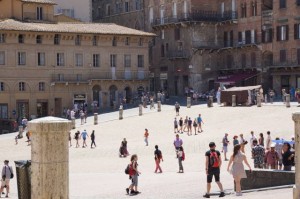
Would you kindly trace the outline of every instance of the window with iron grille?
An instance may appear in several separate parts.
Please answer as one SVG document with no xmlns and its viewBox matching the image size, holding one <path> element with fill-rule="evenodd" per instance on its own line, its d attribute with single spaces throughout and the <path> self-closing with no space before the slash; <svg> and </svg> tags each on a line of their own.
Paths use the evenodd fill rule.
<svg viewBox="0 0 300 199">
<path fill-rule="evenodd" d="M 18 65 L 26 65 L 26 52 L 18 52 Z"/>
<path fill-rule="evenodd" d="M 78 67 L 82 67 L 83 65 L 83 54 L 81 53 L 76 53 L 75 56 L 75 65 Z"/>
<path fill-rule="evenodd" d="M 98 44 L 98 40 L 97 36 L 93 36 L 92 43 L 93 46 L 97 46 Z"/>
<path fill-rule="evenodd" d="M 5 65 L 5 51 L 0 51 L 0 65 Z"/>
<path fill-rule="evenodd" d="M 25 86 L 25 82 L 19 82 L 19 91 L 25 91 L 26 90 Z"/>
<path fill-rule="evenodd" d="M 54 39 L 54 43 L 55 45 L 59 45 L 60 43 L 61 35 L 57 34 L 55 34 Z"/>
<path fill-rule="evenodd" d="M 8 104 L 0 104 L 0 119 L 8 119 Z"/>
<path fill-rule="evenodd" d="M 93 54 L 93 67 L 100 67 L 100 54 Z"/>
<path fill-rule="evenodd" d="M 138 57 L 138 67 L 144 67 L 144 55 L 138 55 L 137 59 Z"/>
<path fill-rule="evenodd" d="M 286 61 L 286 50 L 280 50 L 280 63 L 285 63 Z"/>
<path fill-rule="evenodd" d="M 130 67 L 131 65 L 131 55 L 124 55 L 124 67 Z"/>
<path fill-rule="evenodd" d="M 45 66 L 45 53 L 43 52 L 38 52 L 38 61 L 37 59 L 38 63 L 38 66 Z"/>
<path fill-rule="evenodd" d="M 45 91 L 45 82 L 39 82 L 39 91 Z"/>
<path fill-rule="evenodd" d="M 65 64 L 65 62 L 64 53 L 57 53 L 56 60 L 56 65 L 59 66 L 64 66 Z"/>
</svg>

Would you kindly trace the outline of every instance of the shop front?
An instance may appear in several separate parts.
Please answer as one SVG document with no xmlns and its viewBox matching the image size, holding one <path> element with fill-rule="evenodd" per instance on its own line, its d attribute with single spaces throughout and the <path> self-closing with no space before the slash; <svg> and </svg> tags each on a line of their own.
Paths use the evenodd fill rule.
<svg viewBox="0 0 300 199">
<path fill-rule="evenodd" d="M 36 103 L 37 111 L 37 118 L 48 116 L 48 101 L 46 100 L 37 100 L 37 105 Z"/>
<path fill-rule="evenodd" d="M 17 109 L 17 120 L 20 124 L 21 121 L 24 117 L 28 119 L 29 119 L 29 100 L 17 100 L 16 104 L 17 106 L 16 105 Z"/>
<path fill-rule="evenodd" d="M 80 109 L 84 109 L 85 106 L 87 101 L 87 95 L 85 94 L 74 94 L 73 102 L 74 106 L 74 108 L 76 111 Z"/>
</svg>

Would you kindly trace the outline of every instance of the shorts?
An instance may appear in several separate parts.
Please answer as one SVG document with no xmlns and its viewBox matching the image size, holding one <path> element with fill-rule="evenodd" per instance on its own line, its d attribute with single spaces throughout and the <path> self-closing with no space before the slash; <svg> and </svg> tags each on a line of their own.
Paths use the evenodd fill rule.
<svg viewBox="0 0 300 199">
<path fill-rule="evenodd" d="M 179 108 L 176 108 L 176 112 L 179 112 Z"/>
<path fill-rule="evenodd" d="M 86 141 L 86 137 L 83 137 L 83 140 Z"/>
<path fill-rule="evenodd" d="M 228 152 L 227 146 L 223 146 L 223 149 L 224 153 Z"/>
<path fill-rule="evenodd" d="M 138 174 L 134 174 L 136 175 L 131 176 L 131 181 L 132 181 L 131 185 L 134 186 L 138 186 Z"/>
<path fill-rule="evenodd" d="M 8 186 L 9 186 L 10 179 L 7 179 L 3 180 L 2 178 L 1 183 L 1 187 Z M 0 192 L 0 194 L 1 194 L 1 193 Z"/>
<path fill-rule="evenodd" d="M 215 179 L 215 182 L 219 182 L 220 180 L 220 169 L 218 168 L 216 169 L 212 169 L 208 171 L 207 179 L 207 183 L 211 183 L 214 175 Z"/>
<path fill-rule="evenodd" d="M 174 125 L 174 128 L 178 128 L 178 125 Z"/>
</svg>

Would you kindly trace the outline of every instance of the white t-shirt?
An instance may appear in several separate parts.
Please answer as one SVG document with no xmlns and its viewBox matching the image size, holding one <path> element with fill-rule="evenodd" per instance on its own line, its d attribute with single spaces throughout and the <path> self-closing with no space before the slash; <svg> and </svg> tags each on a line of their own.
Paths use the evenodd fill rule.
<svg viewBox="0 0 300 199">
<path fill-rule="evenodd" d="M 266 141 L 266 148 L 270 148 L 271 144 L 271 137 L 272 136 L 268 135 Z"/>
</svg>

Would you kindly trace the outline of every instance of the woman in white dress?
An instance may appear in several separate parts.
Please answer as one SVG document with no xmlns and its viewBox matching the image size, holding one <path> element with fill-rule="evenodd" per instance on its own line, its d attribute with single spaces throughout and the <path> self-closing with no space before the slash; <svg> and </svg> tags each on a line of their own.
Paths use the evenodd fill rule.
<svg viewBox="0 0 300 199">
<path fill-rule="evenodd" d="M 242 196 L 240 182 L 242 178 L 247 178 L 243 163 L 244 161 L 249 168 L 249 169 L 251 173 L 251 168 L 249 164 L 245 155 L 241 151 L 241 145 L 235 145 L 233 154 L 230 159 L 227 169 L 227 171 L 231 173 L 233 176 L 235 182 L 236 188 L 236 195 L 238 196 Z M 230 169 L 231 164 L 232 164 L 232 168 Z"/>
</svg>

